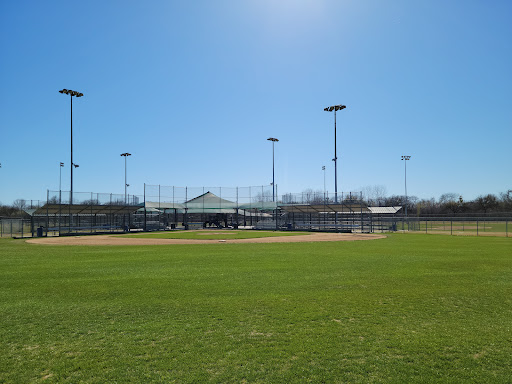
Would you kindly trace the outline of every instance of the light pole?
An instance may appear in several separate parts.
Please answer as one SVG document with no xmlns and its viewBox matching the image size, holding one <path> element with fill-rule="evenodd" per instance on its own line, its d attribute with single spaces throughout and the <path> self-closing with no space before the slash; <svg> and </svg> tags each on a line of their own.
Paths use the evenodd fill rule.
<svg viewBox="0 0 512 384">
<path fill-rule="evenodd" d="M 325 173 L 326 167 L 324 166 L 322 166 L 322 168 L 324 179 L 324 204 L 326 200 L 326 178 Z"/>
<path fill-rule="evenodd" d="M 346 108 L 346 106 L 344 105 L 335 105 L 328 107 L 324 108 L 324 112 L 325 111 L 331 112 L 334 111 L 334 147 L 335 151 L 334 152 L 335 156 L 334 156 L 333 160 L 335 163 L 335 203 L 337 203 L 338 202 L 337 197 L 337 161 L 336 140 L 337 142 L 336 133 L 336 111 L 341 110 Z"/>
<path fill-rule="evenodd" d="M 276 138 L 269 137 L 267 140 L 272 142 L 273 164 L 273 180 L 272 184 L 273 190 L 273 196 L 272 194 L 273 200 L 271 201 L 275 202 L 275 184 L 274 159 L 275 159 L 274 154 L 274 143 L 280 141 Z"/>
<path fill-rule="evenodd" d="M 62 168 L 64 167 L 64 163 L 62 162 L 60 162 L 59 173 L 59 194 L 60 196 L 61 186 L 61 178 Z"/>
<path fill-rule="evenodd" d="M 406 165 L 408 160 L 410 160 L 411 156 L 407 155 L 402 155 L 400 159 L 404 161 L 405 169 L 405 215 L 407 218 L 407 180 Z"/>
<path fill-rule="evenodd" d="M 78 97 L 82 97 L 84 93 L 82 93 L 75 91 L 64 89 L 58 91 L 63 94 L 67 94 L 70 95 L 71 105 L 71 160 L 70 167 L 71 171 L 70 192 L 70 205 L 73 204 L 73 164 L 74 166 L 73 159 L 73 130 L 72 109 L 72 104 L 73 96 Z"/>
<path fill-rule="evenodd" d="M 127 204 L 127 186 L 128 188 L 129 184 L 127 184 L 127 157 L 132 155 L 130 153 L 126 152 L 127 153 L 123 153 L 119 156 L 123 156 L 125 159 L 125 195 L 125 204 Z"/>
<path fill-rule="evenodd" d="M 64 163 L 62 162 L 60 162 L 59 173 L 59 204 L 61 204 L 61 190 L 62 192 L 61 185 L 61 180 L 62 168 L 64 167 Z"/>
<path fill-rule="evenodd" d="M 64 167 L 64 163 L 62 162 L 60 162 L 59 171 L 59 235 L 60 237 L 61 229 L 61 191 L 62 193 L 61 186 L 61 180 L 62 168 Z"/>
</svg>

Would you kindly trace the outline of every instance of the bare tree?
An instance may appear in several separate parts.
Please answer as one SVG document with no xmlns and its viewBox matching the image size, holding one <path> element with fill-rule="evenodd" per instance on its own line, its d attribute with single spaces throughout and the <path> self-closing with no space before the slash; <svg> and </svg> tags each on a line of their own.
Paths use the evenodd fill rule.
<svg viewBox="0 0 512 384">
<path fill-rule="evenodd" d="M 500 211 L 505 212 L 512 212 L 512 190 L 508 190 L 510 191 L 500 193 L 499 203 L 500 207 Z"/>
<path fill-rule="evenodd" d="M 439 206 L 435 199 L 433 198 L 429 198 L 431 199 L 423 199 L 417 203 L 418 208 L 419 206 L 420 215 L 423 214 L 434 214 L 439 213 Z"/>
<path fill-rule="evenodd" d="M 53 196 L 49 198 L 47 202 L 50 204 L 58 204 L 59 202 L 59 200 L 57 196 Z"/>
<path fill-rule="evenodd" d="M 5 205 L 0 205 L 0 217 L 4 216 L 6 217 L 15 216 L 15 215 L 17 211 L 14 207 Z"/>
<path fill-rule="evenodd" d="M 387 197 L 383 200 L 383 204 L 386 206 L 398 206 L 403 205 L 403 204 L 405 201 L 405 197 L 401 195 L 393 195 L 388 197 Z"/>
<path fill-rule="evenodd" d="M 311 189 L 305 189 L 301 194 L 301 199 L 302 203 L 307 204 L 319 204 L 323 203 L 324 198 L 323 191 L 319 190 L 315 191 Z"/>
<path fill-rule="evenodd" d="M 372 205 L 379 206 L 383 204 L 387 194 L 386 187 L 382 185 L 374 185 L 370 186 L 362 187 L 363 199 L 367 201 L 368 205 Z"/>
<path fill-rule="evenodd" d="M 441 195 L 439 199 L 439 202 L 441 205 L 444 204 L 451 202 L 457 202 L 459 195 L 458 193 L 445 193 Z"/>
<path fill-rule="evenodd" d="M 287 193 L 282 195 L 282 203 L 287 204 L 294 204 L 298 203 L 297 199 L 294 197 L 296 196 L 291 193 Z"/>
<path fill-rule="evenodd" d="M 489 195 L 482 196 L 482 195 L 478 197 L 477 198 L 474 202 L 477 208 L 485 213 L 498 207 L 499 205 L 498 200 L 495 195 L 491 194 L 487 194 Z"/>
<path fill-rule="evenodd" d="M 253 202 L 257 203 L 260 202 L 271 202 L 272 200 L 272 192 L 264 191 L 262 194 L 261 192 L 257 194 L 252 198 Z"/>
<path fill-rule="evenodd" d="M 26 200 L 22 199 L 17 199 L 13 202 L 12 207 L 19 211 L 23 211 L 27 206 Z"/>
</svg>

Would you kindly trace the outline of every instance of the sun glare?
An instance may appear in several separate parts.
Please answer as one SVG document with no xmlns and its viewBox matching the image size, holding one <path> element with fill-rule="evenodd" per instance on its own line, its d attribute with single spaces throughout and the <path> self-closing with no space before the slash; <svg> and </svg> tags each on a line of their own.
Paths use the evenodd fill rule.
<svg viewBox="0 0 512 384">
<path fill-rule="evenodd" d="M 277 1 L 265 0 L 263 1 L 256 1 L 251 4 L 250 10 L 259 20 L 268 31 L 272 33 L 277 33 L 285 37 L 296 37 L 307 31 L 312 27 L 321 22 L 325 15 L 326 7 L 324 1 L 304 0 L 283 0 Z"/>
</svg>

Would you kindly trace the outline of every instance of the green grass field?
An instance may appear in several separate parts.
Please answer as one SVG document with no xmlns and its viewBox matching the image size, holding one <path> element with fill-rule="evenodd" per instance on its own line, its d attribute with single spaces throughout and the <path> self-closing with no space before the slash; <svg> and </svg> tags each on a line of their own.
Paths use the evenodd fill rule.
<svg viewBox="0 0 512 384">
<path fill-rule="evenodd" d="M 402 229 L 410 231 L 441 233 L 460 235 L 479 235 L 483 236 L 487 235 L 496 236 L 508 236 L 512 237 L 512 222 L 480 221 L 454 221 L 446 220 L 444 221 L 420 221 L 419 223 L 415 222 L 408 226 L 406 222 L 403 226 L 399 221 L 397 227 L 400 231 Z"/>
<path fill-rule="evenodd" d="M 127 382 L 217 382 L 304 383 L 387 382 L 404 383 L 449 382 L 510 383 L 512 344 L 512 239 L 495 237 L 463 237 L 436 235 L 394 234 L 384 240 L 320 243 L 126 246 L 45 246 L 25 243 L 21 240 L 0 239 L 0 382 L 82 382 L 86 383 Z"/>
<path fill-rule="evenodd" d="M 260 238 L 265 237 L 291 236 L 304 235 L 309 235 L 311 232 L 294 232 L 272 231 L 258 231 L 236 230 L 207 230 L 191 231 L 163 231 L 144 233 L 136 233 L 124 235 L 120 235 L 117 237 L 131 237 L 152 238 L 175 239 L 213 240 L 219 240 Z"/>
</svg>

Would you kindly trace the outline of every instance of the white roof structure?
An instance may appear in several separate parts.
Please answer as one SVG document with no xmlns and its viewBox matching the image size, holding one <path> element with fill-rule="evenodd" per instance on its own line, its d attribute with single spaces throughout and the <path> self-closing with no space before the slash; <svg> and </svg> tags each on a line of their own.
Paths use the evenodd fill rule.
<svg viewBox="0 0 512 384">
<path fill-rule="evenodd" d="M 393 206 L 389 207 L 368 207 L 372 214 L 394 214 L 398 212 L 398 211 L 402 209 L 402 206 Z"/>
</svg>

